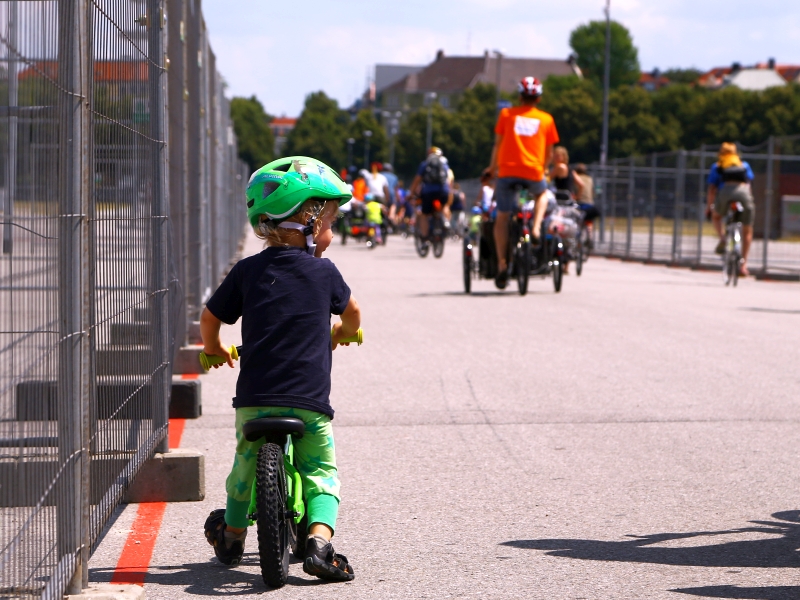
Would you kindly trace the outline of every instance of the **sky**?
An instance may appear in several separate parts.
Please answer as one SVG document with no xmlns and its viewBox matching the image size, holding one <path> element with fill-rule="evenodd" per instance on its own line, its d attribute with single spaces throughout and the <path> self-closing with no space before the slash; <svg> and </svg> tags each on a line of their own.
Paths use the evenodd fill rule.
<svg viewBox="0 0 800 600">
<path fill-rule="evenodd" d="M 404 0 L 400 1 L 324 0 L 283 1 L 257 0 L 203 0 L 202 7 L 218 69 L 229 86 L 228 96 L 257 96 L 269 114 L 296 116 L 302 111 L 305 95 L 321 89 L 347 107 L 364 91 L 368 72 L 376 63 L 403 64 L 425 64 L 432 61 L 440 48 L 448 55 L 481 55 L 487 49 L 497 49 L 510 57 L 565 58 L 570 54 L 569 34 L 577 25 L 603 18 L 604 0 Z M 696 67 L 702 69 L 739 62 L 745 65 L 776 58 L 778 64 L 800 64 L 800 1 L 782 0 L 611 0 L 611 16 L 630 30 L 643 70 Z"/>
</svg>

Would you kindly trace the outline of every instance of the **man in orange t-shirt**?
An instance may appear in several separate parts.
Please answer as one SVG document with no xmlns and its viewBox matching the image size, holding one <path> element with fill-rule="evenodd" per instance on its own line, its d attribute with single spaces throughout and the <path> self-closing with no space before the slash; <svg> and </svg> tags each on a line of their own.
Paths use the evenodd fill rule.
<svg viewBox="0 0 800 600">
<path fill-rule="evenodd" d="M 498 271 L 495 281 L 497 288 L 504 289 L 508 278 L 507 252 L 508 238 L 508 227 L 511 211 L 515 209 L 516 190 L 524 187 L 536 201 L 532 235 L 539 239 L 541 227 L 547 204 L 542 197 L 547 187 L 544 174 L 552 158 L 554 144 L 560 140 L 552 116 L 536 108 L 542 93 L 542 84 L 535 77 L 524 77 L 518 85 L 521 106 L 501 109 L 495 129 L 496 139 L 488 172 L 497 178 L 494 195 L 497 206 L 497 215 L 493 229 L 498 261 Z"/>
</svg>

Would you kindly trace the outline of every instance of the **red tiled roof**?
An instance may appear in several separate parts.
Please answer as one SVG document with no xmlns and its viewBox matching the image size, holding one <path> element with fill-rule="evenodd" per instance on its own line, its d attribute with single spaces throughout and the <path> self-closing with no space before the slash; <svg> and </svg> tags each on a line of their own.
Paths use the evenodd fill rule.
<svg viewBox="0 0 800 600">
<path fill-rule="evenodd" d="M 284 127 L 288 126 L 292 127 L 296 124 L 297 118 L 281 117 L 274 117 L 270 124 L 272 126 L 284 126 Z"/>
<path fill-rule="evenodd" d="M 146 61 L 98 61 L 94 63 L 94 82 L 148 81 L 148 67 Z M 58 61 L 39 61 L 33 66 L 23 70 L 18 74 L 18 79 L 23 80 L 38 77 L 42 75 L 52 79 L 58 79 Z"/>
</svg>

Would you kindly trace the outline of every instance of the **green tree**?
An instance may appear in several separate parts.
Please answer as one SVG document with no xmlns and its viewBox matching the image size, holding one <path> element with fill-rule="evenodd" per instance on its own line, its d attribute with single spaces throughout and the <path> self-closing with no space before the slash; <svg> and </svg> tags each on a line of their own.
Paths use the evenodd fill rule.
<svg viewBox="0 0 800 600">
<path fill-rule="evenodd" d="M 364 153 L 366 137 L 364 135 L 364 131 L 372 131 L 369 141 L 369 163 L 376 161 L 382 162 L 388 159 L 387 149 L 388 147 L 387 136 L 384 128 L 378 121 L 370 109 L 362 109 L 357 114 L 355 118 L 349 125 L 347 131 L 348 136 L 355 140 L 353 147 L 353 164 L 369 170 L 369 164 L 364 165 Z"/>
<path fill-rule="evenodd" d="M 320 91 L 307 95 L 304 108 L 294 128 L 289 135 L 285 151 L 287 156 L 296 155 L 311 156 L 327 164 L 337 170 L 345 166 L 347 155 L 347 146 L 346 142 L 349 123 L 349 117 L 347 113 L 340 109 L 336 100 L 329 98 L 324 92 Z"/>
<path fill-rule="evenodd" d="M 578 57 L 578 64 L 586 77 L 602 87 L 604 68 L 606 23 L 602 21 L 592 21 L 587 24 L 582 25 L 573 30 L 570 36 L 570 45 Z M 610 84 L 612 89 L 624 85 L 631 85 L 637 83 L 640 75 L 640 67 L 638 59 L 638 53 L 628 29 L 616 21 L 611 21 L 611 39 Z"/>
<path fill-rule="evenodd" d="M 237 144 L 238 156 L 249 165 L 251 173 L 274 159 L 274 138 L 269 124 L 273 118 L 265 112 L 262 104 L 254 95 L 249 98 L 235 97 L 231 100 L 230 108 L 234 131 L 237 137 Z"/>
<path fill-rule="evenodd" d="M 549 77 L 545 82 L 545 88 L 539 107 L 553 116 L 560 139 L 560 143 L 568 148 L 571 162 L 593 162 L 599 157 L 600 134 L 602 115 L 602 97 L 596 85 L 590 81 L 571 76 L 569 77 Z"/>
<path fill-rule="evenodd" d="M 622 157 L 659 151 L 679 149 L 680 145 L 680 132 L 662 121 L 653 111 L 653 101 L 650 93 L 639 87 L 627 86 L 613 91 L 609 97 L 609 157 Z"/>
</svg>

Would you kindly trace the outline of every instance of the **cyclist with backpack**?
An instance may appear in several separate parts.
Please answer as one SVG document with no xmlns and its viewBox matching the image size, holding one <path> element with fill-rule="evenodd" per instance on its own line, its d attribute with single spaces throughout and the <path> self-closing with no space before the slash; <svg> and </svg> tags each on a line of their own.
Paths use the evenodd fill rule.
<svg viewBox="0 0 800 600">
<path fill-rule="evenodd" d="M 739 268 L 739 275 L 745 277 L 750 274 L 747 268 L 747 260 L 753 237 L 753 225 L 755 217 L 755 205 L 751 185 L 754 176 L 751 166 L 739 157 L 735 143 L 726 142 L 721 144 L 718 154 L 718 161 L 713 164 L 708 175 L 707 212 L 711 214 L 713 225 L 720 239 L 715 252 L 723 255 L 725 246 L 725 232 L 722 221 L 731 202 L 741 202 L 744 210 L 742 217 L 742 261 Z"/>
<path fill-rule="evenodd" d="M 420 165 L 418 171 L 410 187 L 411 193 L 419 197 L 421 202 L 419 211 L 423 218 L 416 218 L 416 225 L 420 236 L 423 240 L 427 239 L 429 232 L 429 218 L 435 211 L 435 201 L 439 202 L 443 211 L 447 214 L 453 199 L 451 188 L 451 177 L 452 172 L 449 168 L 448 162 L 440 148 L 434 146 L 429 149 L 427 158 Z"/>
<path fill-rule="evenodd" d="M 511 211 L 515 209 L 516 193 L 521 188 L 527 189 L 530 197 L 536 200 L 532 235 L 535 241 L 540 237 L 541 225 L 547 206 L 543 198 L 547 188 L 545 172 L 552 159 L 554 146 L 559 140 L 553 117 L 535 107 L 543 92 L 542 82 L 531 76 L 522 79 L 518 85 L 520 106 L 502 109 L 498 118 L 495 129 L 496 138 L 487 172 L 497 178 L 494 197 L 497 204 L 497 214 L 493 231 L 498 263 L 498 269 L 495 284 L 500 290 L 507 286 L 508 274 L 507 253 L 508 233 Z"/>
<path fill-rule="evenodd" d="M 275 160 L 252 174 L 246 191 L 248 218 L 258 237 L 266 240 L 268 246 L 259 254 L 242 259 L 235 265 L 209 300 L 201 316 L 201 334 L 206 355 L 223 357 L 231 369 L 235 364 L 219 338 L 221 323 L 233 324 L 242 318 L 243 352 L 233 405 L 236 410 L 236 450 L 232 469 L 226 481 L 227 508 L 211 511 L 203 530 L 218 559 L 227 567 L 241 563 L 249 520 L 247 515 L 256 468 L 256 458 L 264 439 L 250 443 L 243 434 L 244 423 L 264 417 L 292 416 L 305 422 L 305 434 L 294 442 L 297 467 L 302 479 L 309 526 L 303 571 L 327 580 L 348 581 L 355 577 L 346 557 L 335 552 L 331 543 L 338 513 L 340 484 L 336 464 L 332 426 L 333 411 L 330 402 L 332 351 L 341 340 L 355 334 L 360 325 L 360 309 L 336 266 L 328 260 L 319 258 L 332 241 L 331 227 L 340 206 L 351 198 L 351 193 L 335 171 L 315 159 L 297 156 Z M 331 331 L 330 314 L 342 316 Z"/>
</svg>

